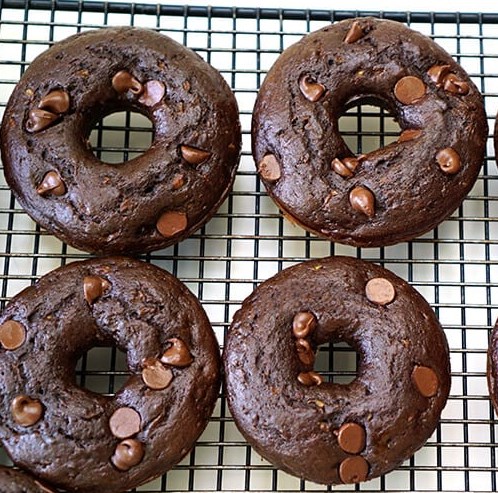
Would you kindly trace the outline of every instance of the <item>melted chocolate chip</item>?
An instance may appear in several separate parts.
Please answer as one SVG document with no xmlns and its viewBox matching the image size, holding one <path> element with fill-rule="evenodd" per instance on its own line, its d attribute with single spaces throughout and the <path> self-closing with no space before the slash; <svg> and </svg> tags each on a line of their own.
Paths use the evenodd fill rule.
<svg viewBox="0 0 498 493">
<path fill-rule="evenodd" d="M 432 397 L 436 395 L 439 387 L 439 380 L 436 373 L 431 368 L 423 366 L 415 366 L 412 372 L 411 377 L 412 381 L 421 395 L 428 398 Z"/>
<path fill-rule="evenodd" d="M 470 88 L 469 84 L 465 81 L 460 80 L 456 74 L 450 73 L 445 77 L 444 82 L 444 90 L 451 93 L 455 94 L 464 95 L 468 94 Z"/>
<path fill-rule="evenodd" d="M 116 410 L 109 419 L 109 427 L 113 435 L 118 438 L 123 439 L 128 438 L 138 433 L 141 428 L 141 416 L 137 411 L 129 407 L 121 407 Z"/>
<path fill-rule="evenodd" d="M 317 325 L 317 321 L 314 315 L 310 312 L 299 312 L 294 316 L 292 325 L 293 333 L 296 338 L 305 338 L 313 332 Z"/>
<path fill-rule="evenodd" d="M 369 468 L 369 464 L 363 457 L 359 456 L 355 456 L 353 457 L 348 457 L 340 464 L 339 469 L 339 477 L 343 483 L 358 483 L 366 480 L 368 475 Z"/>
<path fill-rule="evenodd" d="M 41 182 L 38 186 L 36 190 L 39 195 L 43 196 L 48 195 L 61 196 L 66 193 L 66 188 L 65 184 L 57 171 L 53 170 L 46 173 L 43 178 Z"/>
<path fill-rule="evenodd" d="M 158 360 L 154 358 L 147 358 L 142 364 L 142 379 L 147 387 L 153 390 L 163 390 L 169 386 L 173 379 L 173 374 L 171 370 L 167 368 Z"/>
<path fill-rule="evenodd" d="M 419 101 L 425 94 L 426 89 L 425 85 L 422 80 L 417 77 L 411 76 L 406 76 L 398 80 L 394 88 L 394 94 L 397 100 L 406 105 L 410 105 L 415 103 Z"/>
<path fill-rule="evenodd" d="M 112 79 L 112 86 L 117 93 L 123 94 L 129 91 L 138 96 L 142 93 L 144 89 L 141 83 L 128 72 L 124 70 L 120 70 L 122 71 L 117 72 Z"/>
<path fill-rule="evenodd" d="M 30 397 L 24 395 L 20 395 L 15 397 L 11 404 L 11 411 L 14 421 L 21 426 L 28 427 L 32 426 L 40 420 L 43 414 L 43 406 L 39 400 L 30 398 Z"/>
<path fill-rule="evenodd" d="M 309 75 L 305 75 L 300 78 L 299 83 L 299 87 L 301 91 L 305 98 L 312 102 L 317 102 L 325 92 L 325 88 L 323 85 L 312 80 Z"/>
<path fill-rule="evenodd" d="M 52 91 L 42 98 L 37 108 L 44 110 L 57 114 L 61 114 L 66 113 L 69 109 L 70 105 L 70 101 L 69 94 L 63 90 L 60 89 Z"/>
<path fill-rule="evenodd" d="M 351 190 L 349 196 L 349 200 L 352 207 L 355 211 L 362 213 L 371 218 L 375 215 L 375 198 L 372 192 L 366 188 L 361 186 L 357 186 Z"/>
<path fill-rule="evenodd" d="M 310 343 L 306 340 L 302 339 L 297 339 L 295 343 L 298 357 L 302 363 L 308 366 L 313 365 L 315 360 L 315 356 L 314 352 L 311 347 Z"/>
<path fill-rule="evenodd" d="M 161 361 L 162 363 L 177 367 L 184 367 L 188 366 L 193 362 L 193 358 L 187 346 L 181 339 L 177 338 L 172 338 L 165 341 L 171 345 L 164 353 L 161 357 Z"/>
<path fill-rule="evenodd" d="M 370 301 L 376 304 L 384 306 L 390 303 L 394 300 L 396 293 L 393 284 L 388 280 L 384 278 L 373 278 L 368 281 L 365 288 L 366 295 L 369 300 Z"/>
<path fill-rule="evenodd" d="M 178 211 L 167 211 L 162 214 L 159 218 L 156 224 L 156 227 L 159 233 L 166 238 L 175 236 L 183 231 L 187 228 L 188 222 L 186 213 Z"/>
<path fill-rule="evenodd" d="M 359 22 L 358 21 L 354 21 L 344 39 L 344 42 L 349 44 L 357 41 L 362 38 L 365 34 Z"/>
<path fill-rule="evenodd" d="M 180 174 L 175 174 L 172 180 L 171 188 L 175 191 L 180 189 L 185 183 L 185 179 L 184 175 Z"/>
<path fill-rule="evenodd" d="M 165 92 L 165 85 L 160 81 L 155 80 L 151 80 L 146 83 L 144 87 L 143 92 L 138 101 L 146 106 L 152 107 L 159 103 L 163 99 Z"/>
<path fill-rule="evenodd" d="M 142 461 L 144 454 L 144 447 L 142 443 L 135 439 L 125 439 L 118 444 L 111 459 L 112 464 L 120 471 L 127 471 L 132 467 L 137 465 Z"/>
<path fill-rule="evenodd" d="M 96 300 L 102 296 L 107 289 L 111 286 L 109 282 L 105 279 L 98 276 L 86 276 L 83 280 L 83 287 L 84 295 L 85 299 L 89 305 L 92 305 Z"/>
<path fill-rule="evenodd" d="M 35 133 L 45 129 L 51 125 L 58 120 L 60 116 L 51 112 L 45 110 L 39 109 L 32 109 L 29 113 L 27 122 L 26 123 L 26 130 L 31 133 Z"/>
<path fill-rule="evenodd" d="M 398 139 L 398 143 L 401 143 L 415 140 L 419 138 L 422 134 L 422 130 L 414 129 L 408 129 L 406 130 L 402 131 Z"/>
<path fill-rule="evenodd" d="M 431 79 L 438 87 L 441 86 L 444 81 L 445 77 L 449 74 L 450 70 L 450 65 L 446 64 L 442 65 L 435 65 L 430 68 L 427 73 Z"/>
<path fill-rule="evenodd" d="M 349 177 L 353 176 L 354 172 L 359 164 L 359 159 L 351 157 L 347 157 L 340 160 L 336 157 L 332 162 L 332 168 L 336 173 L 345 178 L 349 178 Z"/>
<path fill-rule="evenodd" d="M 180 146 L 181 154 L 184 160 L 190 164 L 195 165 L 201 164 L 206 161 L 211 157 L 211 153 L 207 151 L 197 148 L 185 145 Z"/>
<path fill-rule="evenodd" d="M 312 386 L 319 385 L 323 383 L 323 379 L 321 375 L 313 371 L 309 371 L 311 372 L 303 372 L 299 373 L 297 378 L 300 383 L 306 386 Z"/>
<path fill-rule="evenodd" d="M 461 160 L 459 155 L 454 149 L 450 148 L 446 148 L 439 151 L 436 156 L 436 160 L 441 170 L 445 173 L 450 175 L 455 174 L 459 172 L 461 168 Z"/>
<path fill-rule="evenodd" d="M 342 425 L 338 430 L 334 432 L 337 436 L 338 443 L 342 450 L 350 454 L 358 454 L 362 452 L 365 447 L 366 441 L 366 433 L 363 427 L 356 423 L 350 422 Z"/>
<path fill-rule="evenodd" d="M 4 349 L 9 350 L 14 350 L 20 347 L 24 344 L 26 337 L 26 330 L 22 324 L 14 320 L 9 320 L 0 325 L 0 343 Z"/>
<path fill-rule="evenodd" d="M 278 181 L 281 177 L 281 171 L 280 164 L 276 158 L 273 154 L 266 154 L 263 158 L 258 164 L 258 171 L 262 179 L 269 182 L 274 182 Z"/>
</svg>

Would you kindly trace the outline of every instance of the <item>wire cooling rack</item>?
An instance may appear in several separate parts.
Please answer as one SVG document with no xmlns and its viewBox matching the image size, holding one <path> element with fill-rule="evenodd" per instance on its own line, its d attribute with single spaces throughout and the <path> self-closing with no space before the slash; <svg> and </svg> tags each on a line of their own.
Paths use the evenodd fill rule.
<svg viewBox="0 0 498 493">
<path fill-rule="evenodd" d="M 196 7 L 46 0 L 21 1 L 0 0 L 0 114 L 10 93 L 31 60 L 54 42 L 80 31 L 107 25 L 132 25 L 153 28 L 194 49 L 221 72 L 235 92 L 239 104 L 243 131 L 243 153 L 233 192 L 213 219 L 201 230 L 181 244 L 143 257 L 177 275 L 202 301 L 222 347 L 232 316 L 244 298 L 263 280 L 286 267 L 306 259 L 338 254 L 361 257 L 382 264 L 410 282 L 431 304 L 444 327 L 451 349 L 452 391 L 439 426 L 425 447 L 393 473 L 363 484 L 333 487 L 333 491 L 496 491 L 498 470 L 495 448 L 496 422 L 486 390 L 486 354 L 489 332 L 497 313 L 498 283 L 498 179 L 491 138 L 480 178 L 460 209 L 434 231 L 414 241 L 387 248 L 359 249 L 333 244 L 310 235 L 284 220 L 264 191 L 256 175 L 250 152 L 250 116 L 260 82 L 281 51 L 307 33 L 334 21 L 368 13 L 352 12 Z M 136 491 L 153 493 L 171 491 L 323 491 L 326 487 L 305 482 L 277 470 L 253 452 L 235 428 L 222 394 L 210 423 L 191 453 L 173 471 Z M 491 129 L 498 106 L 498 14 L 476 14 L 370 13 L 407 23 L 442 45 L 465 67 L 484 95 Z M 2 176 L 0 184 L 0 302 L 4 305 L 12 296 L 55 267 L 88 256 L 65 245 L 36 227 L 15 201 Z M 153 136 L 150 121 L 136 114 L 117 113 L 106 118 L 96 126 L 91 138 L 95 153 L 106 162 L 122 162 L 147 149 Z M 352 149 L 364 153 L 395 139 L 400 130 L 385 111 L 370 105 L 352 108 L 340 121 L 340 128 Z M 98 393 L 113 394 L 127 377 L 123 355 L 114 349 L 100 348 L 89 351 L 78 363 L 78 383 Z M 320 353 L 321 369 L 328 379 L 340 382 L 354 379 L 356 368 L 355 352 L 345 345 L 323 347 Z M 4 453 L 0 462 L 9 463 Z"/>
</svg>

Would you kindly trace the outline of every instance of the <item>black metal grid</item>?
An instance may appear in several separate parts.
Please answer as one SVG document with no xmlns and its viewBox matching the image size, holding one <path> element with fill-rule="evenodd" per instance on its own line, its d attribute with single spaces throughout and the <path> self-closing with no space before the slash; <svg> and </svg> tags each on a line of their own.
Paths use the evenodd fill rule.
<svg viewBox="0 0 498 493">
<path fill-rule="evenodd" d="M 357 256 L 380 263 L 406 279 L 428 299 L 442 322 L 450 343 L 452 367 L 452 392 L 438 428 L 425 447 L 396 471 L 365 484 L 333 487 L 333 491 L 496 491 L 498 467 L 494 445 L 497 429 L 486 386 L 486 353 L 489 331 L 496 316 L 498 269 L 498 180 L 491 138 L 482 172 L 472 192 L 457 212 L 434 231 L 414 241 L 387 248 L 359 249 L 332 244 L 314 237 L 285 221 L 265 193 L 256 175 L 250 153 L 250 117 L 257 90 L 269 67 L 284 48 L 303 35 L 328 23 L 357 15 L 376 15 L 406 23 L 428 35 L 444 47 L 466 68 L 484 95 L 491 129 L 498 105 L 498 14 L 339 12 L 321 11 L 150 5 L 119 3 L 35 0 L 31 1 L 0 0 L 0 117 L 12 89 L 30 61 L 53 42 L 77 32 L 106 25 L 135 25 L 157 29 L 190 47 L 219 69 L 234 90 L 240 106 L 244 148 L 234 190 L 216 216 L 200 231 L 180 245 L 143 257 L 180 277 L 202 301 L 221 344 L 234 312 L 257 284 L 283 268 L 306 259 L 335 254 Z M 152 493 L 170 491 L 321 491 L 327 488 L 297 479 L 276 470 L 250 449 L 236 429 L 221 395 L 214 416 L 194 449 L 173 471 L 136 491 Z M 4 305 L 15 293 L 55 267 L 87 256 L 41 231 L 19 207 L 2 178 L 0 184 L 0 302 Z M 101 122 L 91 137 L 96 153 L 107 161 L 124 161 L 150 144 L 151 126 L 126 113 Z M 386 113 L 376 107 L 355 107 L 341 121 L 341 129 L 353 149 L 359 152 L 383 145 L 397 135 L 398 129 Z M 114 350 L 94 349 L 78 362 L 80 383 L 95 391 L 112 394 L 127 375 L 122 354 Z M 354 353 L 348 347 L 322 348 L 323 369 L 330 379 L 353 378 L 356 369 Z"/>
</svg>

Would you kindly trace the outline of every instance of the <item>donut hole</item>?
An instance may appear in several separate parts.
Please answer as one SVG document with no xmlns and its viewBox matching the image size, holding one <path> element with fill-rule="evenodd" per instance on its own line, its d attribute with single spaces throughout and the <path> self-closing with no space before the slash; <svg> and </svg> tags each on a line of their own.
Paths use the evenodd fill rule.
<svg viewBox="0 0 498 493">
<path fill-rule="evenodd" d="M 154 131 L 152 121 L 146 116 L 138 112 L 132 111 L 118 111 L 109 114 L 98 120 L 93 126 L 88 139 L 93 153 L 98 159 L 104 163 L 113 164 L 121 164 L 138 157 L 144 154 L 150 147 L 153 141 Z"/>
<path fill-rule="evenodd" d="M 401 132 L 401 128 L 395 120 L 386 102 L 376 97 L 362 97 L 347 104 L 343 115 L 339 118 L 338 127 L 342 137 L 349 149 L 354 154 L 366 154 L 385 147 L 391 143 L 396 142 Z"/>
<path fill-rule="evenodd" d="M 105 395 L 114 395 L 122 388 L 131 373 L 128 368 L 126 357 L 127 354 L 115 347 L 94 347 L 83 353 L 78 360 L 76 366 L 76 383 L 81 387 L 93 393 Z"/>
<path fill-rule="evenodd" d="M 323 377 L 323 381 L 341 385 L 346 385 L 351 383 L 358 377 L 359 359 L 359 355 L 354 348 L 344 341 L 338 342 L 331 342 L 320 345 L 317 349 L 314 370 Z"/>
</svg>

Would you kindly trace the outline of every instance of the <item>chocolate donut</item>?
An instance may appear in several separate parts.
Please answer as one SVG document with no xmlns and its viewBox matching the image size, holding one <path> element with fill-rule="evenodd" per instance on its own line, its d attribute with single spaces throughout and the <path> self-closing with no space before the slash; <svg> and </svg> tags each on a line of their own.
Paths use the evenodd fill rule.
<svg viewBox="0 0 498 493">
<path fill-rule="evenodd" d="M 26 212 L 45 229 L 76 248 L 95 253 L 135 253 L 156 250 L 180 241 L 202 226 L 216 211 L 230 190 L 237 168 L 241 139 L 237 105 L 232 92 L 220 74 L 192 51 L 163 35 L 145 29 L 120 27 L 90 31 L 75 35 L 55 44 L 32 62 L 14 91 L 6 107 L 1 135 L 1 147 L 6 179 Z M 120 164 L 103 163 L 92 152 L 87 140 L 96 122 L 108 114 L 126 110 L 141 113 L 151 120 L 154 134 L 151 146 L 144 154 Z"/>
<path fill-rule="evenodd" d="M 325 259 L 309 261 L 287 269 L 260 285 L 245 301 L 235 316 L 227 337 L 224 353 L 227 400 L 237 427 L 256 451 L 278 468 L 304 479 L 325 484 L 352 483 L 368 480 L 391 471 L 421 447 L 434 431 L 451 387 L 448 344 L 440 325 L 429 305 L 410 285 L 386 269 L 354 258 L 333 257 Z M 321 374 L 314 369 L 315 353 L 320 345 L 338 341 L 347 342 L 359 355 L 357 376 L 349 385 L 326 382 Z"/>
<path fill-rule="evenodd" d="M 495 120 L 494 137 L 495 159 L 498 165 L 498 112 Z"/>
<path fill-rule="evenodd" d="M 115 257 L 72 263 L 43 276 L 38 283 L 14 297 L 0 317 L 0 439 L 15 464 L 54 485 L 72 491 L 91 493 L 98 491 L 119 492 L 133 488 L 160 475 L 180 461 L 188 452 L 207 424 L 218 395 L 220 357 L 216 339 L 201 305 L 182 283 L 162 269 L 136 260 Z M 94 346 L 115 346 L 126 353 L 130 377 L 113 397 L 95 393 L 76 385 L 75 368 L 78 357 Z"/>
<path fill-rule="evenodd" d="M 492 403 L 496 413 L 498 414 L 498 320 L 497 320 L 491 334 L 488 351 L 487 366 L 487 378 L 490 397 Z"/>
<path fill-rule="evenodd" d="M 56 492 L 40 482 L 21 470 L 10 468 L 0 466 L 0 491 L 3 493 L 54 493 Z"/>
<path fill-rule="evenodd" d="M 370 18 L 359 18 L 342 21 L 312 33 L 284 51 L 268 73 L 260 89 L 253 113 L 253 153 L 259 174 L 269 194 L 288 217 L 309 231 L 333 241 L 364 247 L 387 245 L 411 239 L 432 229 L 451 214 L 461 203 L 474 184 L 483 160 L 488 129 L 482 96 L 463 69 L 440 47 L 427 37 L 397 22 Z M 376 104 L 387 110 L 398 123 L 402 131 L 397 142 L 366 154 L 356 155 L 346 144 L 339 131 L 339 118 L 351 107 L 366 102 Z"/>
</svg>

